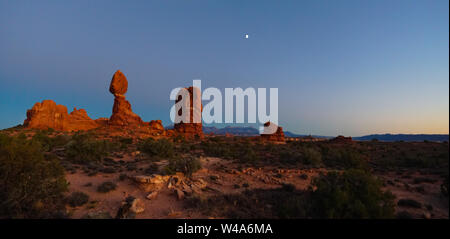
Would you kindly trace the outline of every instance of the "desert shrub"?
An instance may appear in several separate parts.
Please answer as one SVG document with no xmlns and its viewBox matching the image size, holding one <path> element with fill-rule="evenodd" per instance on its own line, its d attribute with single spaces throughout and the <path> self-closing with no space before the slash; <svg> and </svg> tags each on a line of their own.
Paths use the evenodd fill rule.
<svg viewBox="0 0 450 239">
<path fill-rule="evenodd" d="M 295 189 L 295 185 L 288 183 L 282 185 L 282 189 L 286 191 L 291 192 L 295 191 L 296 187 Z"/>
<path fill-rule="evenodd" d="M 321 175 L 313 180 L 312 185 L 317 189 L 311 193 L 312 213 L 314 217 L 323 218 L 389 218 L 393 217 L 394 211 L 394 196 L 389 192 L 382 192 L 382 183 L 374 177 L 364 171 L 351 169 L 342 173 L 336 172 L 331 172 L 325 175 Z"/>
<path fill-rule="evenodd" d="M 109 182 L 105 182 L 99 185 L 97 189 L 98 192 L 107 193 L 107 192 L 115 190 L 117 186 L 115 183 L 108 181 Z"/>
<path fill-rule="evenodd" d="M 248 143 L 244 144 L 241 145 L 241 146 L 235 154 L 235 157 L 237 157 L 241 163 L 254 163 L 259 160 L 259 156 L 257 152 L 253 149 L 252 145 Z"/>
<path fill-rule="evenodd" d="M 445 175 L 444 178 L 443 182 L 440 186 L 441 191 L 442 195 L 446 196 L 447 197 L 449 196 L 448 192 L 449 184 L 449 175 Z"/>
<path fill-rule="evenodd" d="M 302 155 L 303 155 L 302 160 L 303 163 L 309 165 L 315 166 L 319 166 L 322 162 L 322 157 L 321 153 L 317 150 L 313 148 L 308 147 L 304 149 L 303 148 Z"/>
<path fill-rule="evenodd" d="M 133 143 L 133 138 L 129 137 L 125 137 L 117 136 L 116 138 L 115 136 L 111 142 L 111 143 L 115 149 L 123 151 L 125 151 L 129 148 L 127 147 Z"/>
<path fill-rule="evenodd" d="M 298 151 L 288 150 L 280 150 L 278 154 L 279 161 L 282 163 L 287 164 L 295 164 L 301 161 L 301 155 Z"/>
<path fill-rule="evenodd" d="M 405 211 L 401 211 L 397 213 L 396 218 L 399 219 L 413 219 L 413 214 L 412 216 L 409 212 Z"/>
<path fill-rule="evenodd" d="M 307 201 L 303 192 L 295 190 L 292 186 L 286 186 L 275 189 L 263 189 L 245 190 L 244 192 L 235 194 L 222 194 L 213 196 L 208 198 L 197 196 L 187 198 L 185 202 L 187 207 L 195 208 L 195 209 L 203 211 L 207 214 L 213 216 L 239 219 L 258 218 L 306 218 Z"/>
<path fill-rule="evenodd" d="M 418 178 L 414 178 L 413 183 L 413 184 L 428 183 L 433 183 L 437 182 L 437 180 L 432 178 L 422 177 L 416 177 Z"/>
<path fill-rule="evenodd" d="M 74 192 L 67 198 L 67 202 L 70 206 L 74 207 L 81 206 L 87 203 L 89 199 L 89 197 L 86 193 L 80 192 Z"/>
<path fill-rule="evenodd" d="M 128 176 L 127 175 L 122 173 L 122 174 L 119 175 L 119 181 L 124 181 Z"/>
<path fill-rule="evenodd" d="M 90 213 L 89 213 L 83 216 L 82 219 L 113 219 L 113 217 L 107 212 L 92 212 Z"/>
<path fill-rule="evenodd" d="M 120 139 L 119 137 L 119 142 L 125 145 L 128 145 L 133 143 L 133 138 L 121 137 Z"/>
<path fill-rule="evenodd" d="M 422 207 L 422 204 L 419 202 L 413 199 L 400 199 L 397 204 L 399 206 L 403 207 L 420 208 Z"/>
<path fill-rule="evenodd" d="M 94 161 L 99 161 L 103 158 L 107 156 L 113 150 L 114 146 L 110 141 L 104 140 L 97 140 L 88 134 L 82 134 L 78 133 L 73 135 L 72 139 L 66 146 L 66 156 L 74 162 L 79 163 L 88 163 Z"/>
<path fill-rule="evenodd" d="M 341 149 L 331 148 L 324 152 L 325 159 L 323 161 L 326 166 L 331 167 L 335 167 L 349 169 L 368 169 L 368 164 L 366 158 L 361 154 L 353 149 L 345 148 Z"/>
<path fill-rule="evenodd" d="M 202 149 L 207 156 L 217 157 L 221 157 L 227 159 L 232 159 L 234 155 L 233 150 L 232 152 L 233 148 L 230 143 L 224 142 L 220 140 L 219 141 L 220 137 L 214 137 L 207 141 L 202 141 L 201 146 Z"/>
<path fill-rule="evenodd" d="M 164 158 L 170 158 L 174 156 L 174 144 L 170 141 L 166 139 L 162 139 L 156 140 L 149 138 L 142 141 L 138 144 L 138 149 L 143 152 L 149 155 L 150 156 L 158 156 Z"/>
<path fill-rule="evenodd" d="M 57 159 L 53 158 L 45 159 L 40 143 L 33 140 L 28 140 L 24 137 L 11 137 L 6 135 L 0 134 L 0 215 L 5 217 L 14 218 L 18 218 L 53 217 L 58 211 L 63 204 L 63 194 L 67 189 L 67 183 L 64 177 L 64 170 Z"/>
<path fill-rule="evenodd" d="M 192 174 L 200 169 L 201 169 L 201 163 L 199 159 L 195 157 L 187 157 L 183 158 L 171 158 L 169 159 L 169 163 L 165 168 L 165 173 L 171 175 L 169 174 L 174 174 L 177 172 L 181 172 L 183 173 L 188 177 L 192 176 Z"/>
<path fill-rule="evenodd" d="M 147 175 L 158 174 L 159 172 L 159 166 L 157 164 L 153 163 L 151 163 L 144 171 L 145 174 Z"/>
<path fill-rule="evenodd" d="M 42 150 L 46 152 L 50 151 L 56 147 L 60 147 L 63 146 L 69 142 L 70 138 L 69 136 L 63 135 L 59 135 L 52 137 L 49 136 L 47 131 L 38 131 L 32 138 L 32 140 L 37 142 L 41 144 L 41 146 Z"/>
</svg>

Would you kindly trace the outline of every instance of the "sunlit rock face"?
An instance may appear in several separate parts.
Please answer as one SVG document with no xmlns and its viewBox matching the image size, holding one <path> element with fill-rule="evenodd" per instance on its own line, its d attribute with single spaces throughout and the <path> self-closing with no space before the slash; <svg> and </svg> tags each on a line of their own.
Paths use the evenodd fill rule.
<svg viewBox="0 0 450 239">
<path fill-rule="evenodd" d="M 203 138 L 204 136 L 202 128 L 201 117 L 202 112 L 201 95 L 200 89 L 193 87 L 184 88 L 189 94 L 189 102 L 189 107 L 185 107 L 190 110 L 189 116 L 189 120 L 182 117 L 183 113 L 181 107 L 175 114 L 175 122 L 180 122 L 174 124 L 174 131 L 179 134 L 188 138 L 197 137 Z M 182 98 L 182 94 L 178 94 L 175 103 L 181 102 Z M 194 117 L 200 120 L 198 123 L 194 123 Z M 196 94 L 194 96 L 194 90 Z"/>
<path fill-rule="evenodd" d="M 110 118 L 109 123 L 110 125 L 119 126 L 139 125 L 143 123 L 142 119 L 136 114 L 132 111 L 131 104 L 126 100 L 125 95 L 127 91 L 128 86 L 128 82 L 124 74 L 118 69 L 114 75 L 111 81 L 110 86 L 110 92 L 115 96 L 113 108 L 113 112 Z"/>
<path fill-rule="evenodd" d="M 266 122 L 264 125 L 264 127 L 276 127 L 276 129 L 275 133 L 269 134 L 261 134 L 261 138 L 264 140 L 276 142 L 285 142 L 285 136 L 282 127 L 280 127 L 271 122 Z"/>
<path fill-rule="evenodd" d="M 87 130 L 99 127 L 99 124 L 88 116 L 86 111 L 83 109 L 75 109 L 69 114 L 66 106 L 62 105 L 57 105 L 54 101 L 50 100 L 45 100 L 37 103 L 31 109 L 27 110 L 27 118 L 24 122 L 24 126 L 28 128 L 44 129 L 48 129 L 50 128 L 61 131 L 70 131 Z"/>
</svg>

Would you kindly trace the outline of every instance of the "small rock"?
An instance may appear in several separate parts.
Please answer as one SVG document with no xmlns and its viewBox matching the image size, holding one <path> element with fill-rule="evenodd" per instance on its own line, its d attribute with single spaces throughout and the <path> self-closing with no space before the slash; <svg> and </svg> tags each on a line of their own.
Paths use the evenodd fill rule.
<svg viewBox="0 0 450 239">
<path fill-rule="evenodd" d="M 431 219 L 431 214 L 428 212 L 424 212 L 423 214 L 423 218 L 426 219 Z"/>
<path fill-rule="evenodd" d="M 175 189 L 176 195 L 177 195 L 177 199 L 180 200 L 184 199 L 184 195 L 183 191 L 179 190 L 180 189 Z"/>
<path fill-rule="evenodd" d="M 152 200 L 156 198 L 158 194 L 158 193 L 159 192 L 155 191 L 153 192 L 149 194 L 148 194 L 146 198 L 150 200 Z"/>
<path fill-rule="evenodd" d="M 210 178 L 211 180 L 216 181 L 220 178 L 219 177 L 218 175 L 211 175 Z"/>
<path fill-rule="evenodd" d="M 145 208 L 145 206 L 141 200 L 139 199 L 134 199 L 131 203 L 130 211 L 136 214 L 138 214 L 144 212 Z"/>
<path fill-rule="evenodd" d="M 145 209 L 144 205 L 141 200 L 135 198 L 131 196 L 128 196 L 122 204 L 117 213 L 115 218 L 118 219 L 133 219 L 135 216 L 135 214 L 142 213 Z"/>
</svg>

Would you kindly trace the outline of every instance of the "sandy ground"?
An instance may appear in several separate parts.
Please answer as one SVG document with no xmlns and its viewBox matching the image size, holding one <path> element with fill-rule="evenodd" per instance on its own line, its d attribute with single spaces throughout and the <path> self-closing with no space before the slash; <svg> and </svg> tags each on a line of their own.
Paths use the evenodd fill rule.
<svg viewBox="0 0 450 239">
<path fill-rule="evenodd" d="M 80 218 L 89 213 L 107 212 L 114 218 L 117 211 L 126 197 L 131 196 L 141 199 L 145 205 L 145 212 L 136 215 L 136 218 L 208 218 L 208 215 L 203 215 L 197 212 L 184 208 L 183 200 L 178 200 L 176 195 L 173 190 L 164 187 L 158 192 L 158 196 L 154 199 L 150 200 L 145 197 L 150 193 L 142 191 L 133 181 L 128 178 L 122 181 L 119 180 L 120 173 L 107 174 L 99 173 L 94 176 L 88 176 L 80 170 L 73 174 L 67 174 L 66 179 L 70 182 L 69 189 L 69 193 L 77 191 L 83 192 L 89 195 L 89 203 L 76 208 L 68 207 L 72 218 Z M 241 170 L 235 170 L 239 166 L 227 160 L 223 160 L 218 158 L 207 157 L 202 159 L 202 169 L 193 174 L 193 178 L 200 178 L 208 183 L 208 189 L 201 193 L 206 196 L 221 193 L 238 193 L 246 189 L 252 189 L 259 188 L 266 189 L 279 187 L 284 183 L 291 183 L 295 185 L 297 189 L 305 189 L 309 186 L 311 178 L 317 175 L 321 170 L 280 170 L 269 167 L 263 168 L 245 168 Z M 117 189 L 106 193 L 97 192 L 97 186 L 107 181 L 111 181 L 117 184 Z M 130 176 L 140 174 L 136 172 L 127 172 L 126 174 Z M 300 178 L 304 174 L 308 175 L 307 179 Z M 241 188 L 234 188 L 238 184 Z M 121 160 L 130 160 L 125 157 Z M 247 188 L 241 185 L 248 184 Z M 90 186 L 85 186 L 88 184 L 93 184 Z"/>
</svg>

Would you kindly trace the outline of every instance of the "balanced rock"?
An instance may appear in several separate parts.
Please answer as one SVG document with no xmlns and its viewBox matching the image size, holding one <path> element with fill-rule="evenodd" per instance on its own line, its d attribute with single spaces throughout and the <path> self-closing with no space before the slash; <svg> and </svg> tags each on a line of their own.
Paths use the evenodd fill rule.
<svg viewBox="0 0 450 239">
<path fill-rule="evenodd" d="M 261 134 L 261 138 L 264 140 L 276 142 L 285 142 L 285 136 L 282 127 L 280 127 L 271 122 L 266 122 L 264 125 L 264 127 L 268 127 L 271 131 L 272 130 L 276 132 L 271 134 L 265 133 L 267 134 Z M 276 127 L 276 131 L 275 129 L 274 127 Z"/>
<path fill-rule="evenodd" d="M 110 84 L 110 92 L 114 95 L 125 95 L 125 94 L 127 91 L 128 86 L 128 82 L 124 74 L 119 70 L 115 72 L 115 73 Z"/>
<path fill-rule="evenodd" d="M 131 104 L 126 100 L 125 95 L 127 91 L 128 83 L 126 78 L 124 74 L 118 70 L 114 75 L 111 81 L 110 88 L 110 92 L 115 96 L 113 108 L 113 112 L 110 118 L 109 123 L 111 125 L 120 126 L 139 125 L 143 124 L 142 119 L 136 114 L 132 111 Z"/>
</svg>

